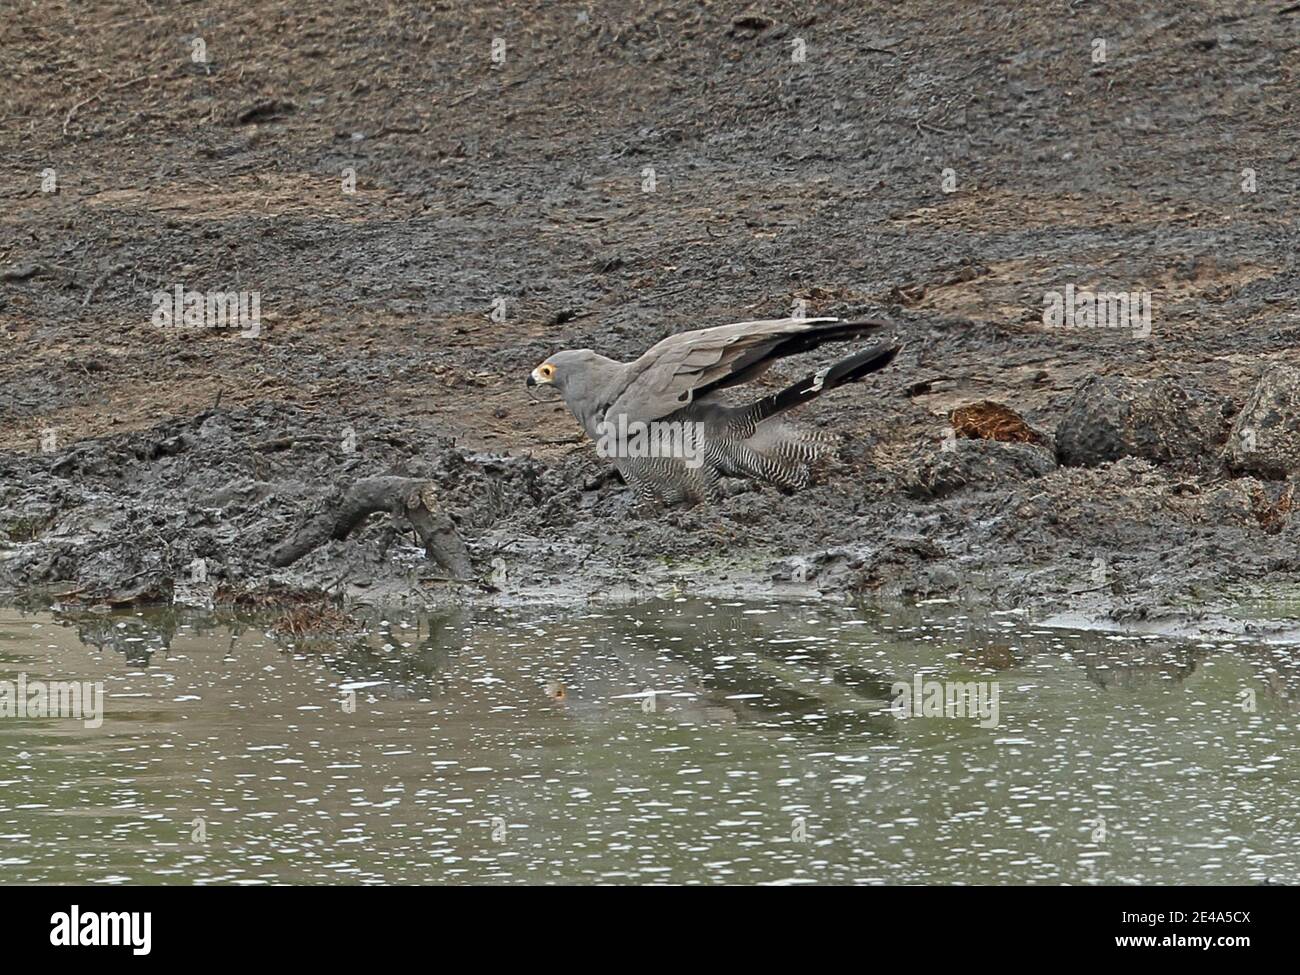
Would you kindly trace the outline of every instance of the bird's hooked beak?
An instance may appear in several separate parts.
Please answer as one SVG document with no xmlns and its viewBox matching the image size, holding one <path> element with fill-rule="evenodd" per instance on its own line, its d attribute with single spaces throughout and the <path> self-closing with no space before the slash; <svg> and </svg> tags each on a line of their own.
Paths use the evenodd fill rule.
<svg viewBox="0 0 1300 975">
<path fill-rule="evenodd" d="M 526 383 L 530 398 L 537 399 L 533 388 L 541 385 L 552 385 L 555 375 L 555 367 L 547 363 L 542 363 L 529 374 Z"/>
<path fill-rule="evenodd" d="M 556 375 L 556 367 L 552 364 L 548 362 L 544 362 L 531 371 L 526 383 L 528 387 L 553 383 Z"/>
</svg>

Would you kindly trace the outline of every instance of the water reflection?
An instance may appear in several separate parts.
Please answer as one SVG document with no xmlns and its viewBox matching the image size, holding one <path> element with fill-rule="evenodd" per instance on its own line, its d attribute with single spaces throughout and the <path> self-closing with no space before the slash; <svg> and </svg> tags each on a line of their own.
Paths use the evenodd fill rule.
<svg viewBox="0 0 1300 975">
<path fill-rule="evenodd" d="M 1300 795 L 1300 755 L 1295 743 L 1297 666 L 1293 649 L 1043 629 L 1015 613 L 975 619 L 943 607 L 770 606 L 685 600 L 597 610 L 358 611 L 347 634 L 296 639 L 275 631 L 268 620 L 237 615 L 0 613 L 0 681 L 16 675 L 104 681 L 108 712 L 99 733 L 59 719 L 0 718 L 0 855 L 15 882 L 429 882 L 1224 883 L 1300 879 L 1297 841 L 1290 828 Z M 901 718 L 890 707 L 893 683 L 921 681 L 997 684 L 1002 708 L 993 728 L 967 718 Z"/>
</svg>

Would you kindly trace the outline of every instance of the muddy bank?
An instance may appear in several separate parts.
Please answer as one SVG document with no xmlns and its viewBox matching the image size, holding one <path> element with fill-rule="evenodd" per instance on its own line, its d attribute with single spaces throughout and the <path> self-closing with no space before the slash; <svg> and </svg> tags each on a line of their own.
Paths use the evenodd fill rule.
<svg viewBox="0 0 1300 975">
<path fill-rule="evenodd" d="M 1290 584 L 1297 573 L 1295 386 L 1259 381 L 1300 361 L 1300 231 L 1296 222 L 1297 10 L 1281 2 L 1242 15 L 1235 4 L 1204 0 L 1162 9 L 1145 3 L 1009 12 L 942 3 L 721 5 L 644 2 L 586 8 L 461 5 L 387 10 L 349 1 L 318 10 L 267 1 L 123 12 L 115 3 L 24 8 L 0 43 L 0 229 L 0 588 L 9 600 L 38 592 L 68 603 L 215 602 L 321 592 L 373 601 L 582 600 L 678 591 L 771 597 L 868 593 L 1053 609 L 1124 621 L 1215 602 L 1240 587 Z M 670 332 L 794 311 L 889 318 L 907 349 L 887 372 L 817 402 L 799 418 L 839 434 L 842 449 L 806 493 L 740 493 L 719 507 L 637 519 L 560 406 L 526 399 L 522 379 L 550 351 L 578 346 L 629 359 Z M 383 475 L 428 483 L 466 544 L 471 580 L 453 580 L 406 524 L 380 513 L 284 567 L 269 555 L 362 480 Z M 179 288 L 260 294 L 258 333 L 157 326 L 152 297 Z M 1056 328 L 1043 319 L 1047 297 L 1073 289 L 1141 292 L 1152 319 L 1144 329 Z M 1006 405 L 1043 436 L 1003 445 L 950 436 L 952 411 L 988 401 Z M 825 363 L 809 356 L 774 369 L 759 396 Z"/>
<path fill-rule="evenodd" d="M 0 454 L 0 581 L 7 598 L 40 593 L 68 605 L 288 603 L 315 592 L 356 602 L 402 602 L 421 606 L 470 601 L 579 601 L 686 594 L 785 598 L 857 595 L 954 600 L 993 607 L 1070 611 L 1132 623 L 1211 604 L 1244 585 L 1293 581 L 1300 573 L 1300 523 L 1290 514 L 1291 483 L 1231 475 L 1225 459 L 1178 466 L 1132 457 L 1090 468 L 1060 466 L 1044 446 L 959 438 L 922 441 L 900 454 L 846 435 L 838 456 L 819 472 L 819 484 L 792 496 L 765 487 L 741 492 L 718 505 L 642 515 L 617 479 L 601 479 L 602 464 L 587 444 L 558 461 L 471 451 L 378 416 L 325 416 L 268 404 L 251 410 L 213 409 L 145 431 L 80 442 L 49 454 Z M 276 567 L 274 554 L 305 525 L 340 502 L 353 484 L 382 474 L 427 482 L 436 506 L 450 516 L 472 559 L 468 578 L 456 579 L 431 558 L 411 527 L 375 513 L 344 539 L 329 539 L 287 567 Z M 881 426 L 903 423 L 916 406 L 896 389 L 877 400 Z"/>
</svg>

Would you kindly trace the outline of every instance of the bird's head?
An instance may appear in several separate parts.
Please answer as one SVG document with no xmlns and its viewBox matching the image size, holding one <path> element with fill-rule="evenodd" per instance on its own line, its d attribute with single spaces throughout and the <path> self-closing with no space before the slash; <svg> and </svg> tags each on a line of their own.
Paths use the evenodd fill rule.
<svg viewBox="0 0 1300 975">
<path fill-rule="evenodd" d="M 563 395 L 570 381 L 577 375 L 588 374 L 597 360 L 608 361 L 588 349 L 559 351 L 545 360 L 532 371 L 526 381 L 528 387 L 547 385 L 552 386 Z"/>
</svg>

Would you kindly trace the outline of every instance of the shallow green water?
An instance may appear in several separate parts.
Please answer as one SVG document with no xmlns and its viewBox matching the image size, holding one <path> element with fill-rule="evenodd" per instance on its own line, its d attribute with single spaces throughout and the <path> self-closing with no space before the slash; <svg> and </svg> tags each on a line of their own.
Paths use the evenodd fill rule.
<svg viewBox="0 0 1300 975">
<path fill-rule="evenodd" d="M 974 624 L 942 607 L 767 606 L 683 601 L 616 609 L 373 616 L 367 637 L 292 645 L 267 634 L 266 624 L 161 615 L 82 616 L 76 621 L 0 610 L 0 679 L 102 681 L 106 697 L 101 728 L 70 718 L 0 717 L 0 862 L 5 883 L 755 883 L 1194 883 L 1300 882 L 1299 649 L 1185 642 L 1042 629 L 1013 613 Z M 890 707 L 896 681 L 912 683 L 921 680 L 979 682 L 998 693 L 997 716 L 903 717 Z"/>
</svg>

